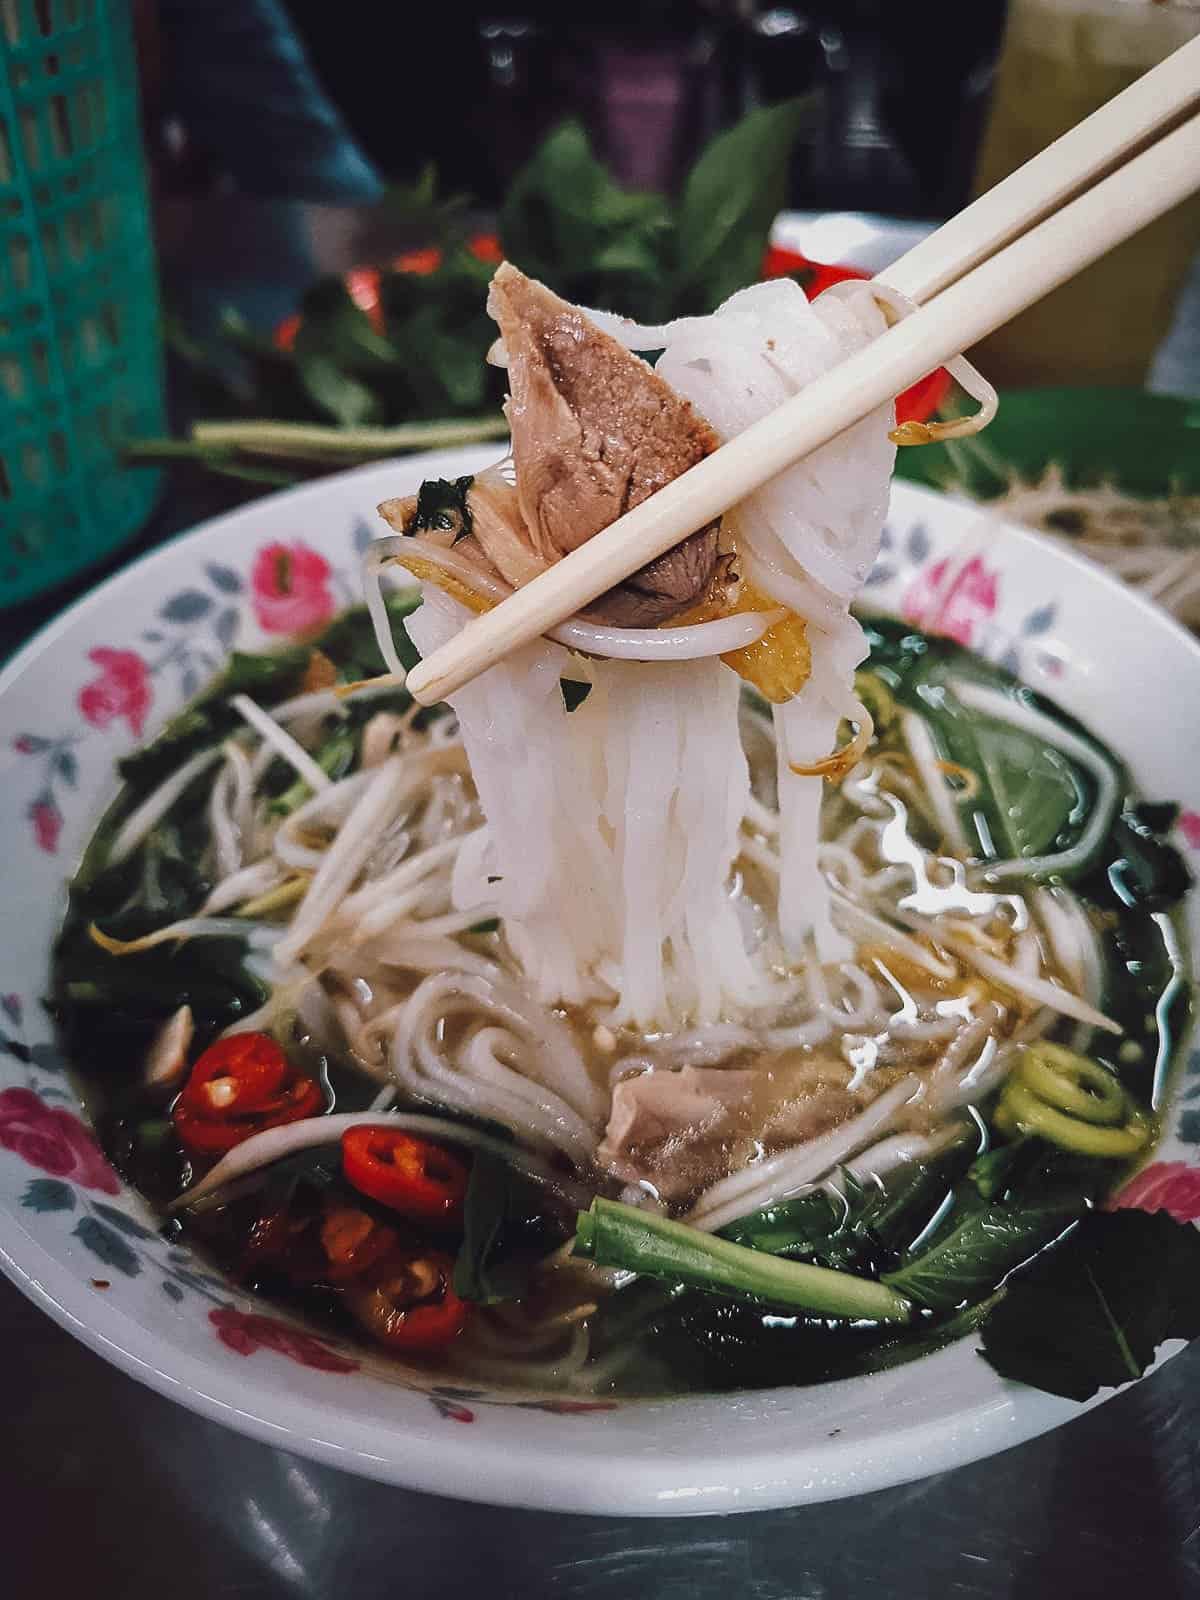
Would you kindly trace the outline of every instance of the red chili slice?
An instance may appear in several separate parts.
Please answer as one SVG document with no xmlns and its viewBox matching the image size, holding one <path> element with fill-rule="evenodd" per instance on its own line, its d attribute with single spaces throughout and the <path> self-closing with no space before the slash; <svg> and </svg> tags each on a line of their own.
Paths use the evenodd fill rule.
<svg viewBox="0 0 1200 1600">
<path fill-rule="evenodd" d="M 396 1249 L 398 1242 L 395 1230 L 378 1222 L 359 1208 L 332 1203 L 327 1208 L 320 1231 L 321 1242 L 328 1262 L 329 1277 L 335 1281 L 351 1280 L 359 1277 L 378 1265 Z"/>
<path fill-rule="evenodd" d="M 363 1327 L 382 1344 L 394 1352 L 410 1354 L 431 1354 L 444 1349 L 463 1331 L 471 1309 L 452 1290 L 453 1261 L 448 1256 L 434 1252 L 416 1256 L 393 1255 L 370 1274 L 372 1282 L 343 1291 L 348 1308 Z"/>
<path fill-rule="evenodd" d="M 345 1178 L 360 1192 L 411 1219 L 428 1222 L 454 1222 L 461 1214 L 468 1181 L 468 1168 L 457 1156 L 429 1141 L 387 1126 L 358 1126 L 347 1131 L 342 1137 L 342 1161 Z"/>
<path fill-rule="evenodd" d="M 256 1133 L 317 1114 L 323 1107 L 322 1091 L 314 1081 L 296 1072 L 278 1043 L 267 1034 L 243 1032 L 218 1041 L 200 1056 L 171 1112 L 180 1141 L 192 1154 L 202 1157 L 218 1157 Z"/>
<path fill-rule="evenodd" d="M 193 1067 L 179 1101 L 197 1116 L 223 1119 L 259 1109 L 282 1089 L 289 1075 L 289 1061 L 276 1040 L 267 1034 L 248 1032 L 221 1038 L 203 1052 Z"/>
</svg>

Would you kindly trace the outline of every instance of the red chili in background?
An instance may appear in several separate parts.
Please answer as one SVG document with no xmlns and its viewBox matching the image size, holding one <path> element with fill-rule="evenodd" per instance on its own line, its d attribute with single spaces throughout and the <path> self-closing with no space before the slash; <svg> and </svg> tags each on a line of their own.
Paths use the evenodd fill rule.
<svg viewBox="0 0 1200 1600">
<path fill-rule="evenodd" d="M 347 1130 L 342 1136 L 342 1167 L 347 1181 L 362 1193 L 412 1220 L 440 1223 L 456 1221 L 461 1215 L 468 1182 L 468 1168 L 456 1155 L 426 1140 L 387 1126 L 361 1126 Z"/>
<path fill-rule="evenodd" d="M 845 281 L 866 281 L 871 274 L 857 268 L 816 262 L 800 253 L 778 246 L 769 246 L 764 259 L 762 273 L 764 279 L 795 276 L 809 300 L 815 300 L 828 286 Z M 935 415 L 951 388 L 952 380 L 945 368 L 939 368 L 899 395 L 896 401 L 896 425 L 909 421 L 925 421 Z"/>
<path fill-rule="evenodd" d="M 318 1084 L 296 1071 L 277 1042 L 265 1033 L 239 1033 L 217 1041 L 200 1055 L 170 1113 L 180 1140 L 193 1155 L 217 1158 L 257 1132 L 314 1115 L 322 1109 L 323 1097 Z"/>
</svg>

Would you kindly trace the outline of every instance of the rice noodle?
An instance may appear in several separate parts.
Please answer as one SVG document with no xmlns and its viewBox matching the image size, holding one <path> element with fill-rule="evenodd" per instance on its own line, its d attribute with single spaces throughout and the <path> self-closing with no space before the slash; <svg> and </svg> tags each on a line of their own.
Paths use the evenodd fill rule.
<svg viewBox="0 0 1200 1600">
<path fill-rule="evenodd" d="M 537 1146 L 561 1149 L 578 1166 L 587 1166 L 595 1149 L 606 1107 L 568 1030 L 493 969 L 483 973 L 433 973 L 421 982 L 400 1010 L 389 1052 L 390 1068 L 400 1086 L 413 1096 L 501 1122 Z M 459 1043 L 449 1043 L 443 1033 L 446 1020 L 460 1012 L 476 1021 Z"/>
</svg>

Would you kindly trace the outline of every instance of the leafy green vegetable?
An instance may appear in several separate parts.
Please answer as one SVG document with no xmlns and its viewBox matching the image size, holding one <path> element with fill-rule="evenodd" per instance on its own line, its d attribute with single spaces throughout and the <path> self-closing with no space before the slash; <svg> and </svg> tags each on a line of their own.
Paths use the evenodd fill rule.
<svg viewBox="0 0 1200 1600">
<path fill-rule="evenodd" d="M 1112 832 L 1108 875 L 1110 883 L 1124 904 L 1153 912 L 1166 911 L 1178 903 L 1191 887 L 1192 878 L 1182 857 L 1165 836 L 1174 820 L 1176 808 L 1144 804 L 1128 810 L 1119 817 Z"/>
<path fill-rule="evenodd" d="M 357 756 L 359 739 L 357 728 L 343 723 L 313 753 L 318 766 L 335 782 L 349 772 Z M 288 816 L 311 797 L 312 791 L 304 779 L 298 778 L 272 800 L 269 809 L 274 815 Z"/>
<path fill-rule="evenodd" d="M 342 682 L 353 682 L 376 675 L 384 668 L 366 608 L 356 607 L 340 616 L 312 645 L 293 645 L 266 654 L 232 652 L 223 671 L 150 742 L 119 761 L 118 771 L 129 788 L 128 800 L 144 794 L 198 751 L 221 740 L 244 725 L 242 717 L 227 703 L 232 695 L 243 693 L 267 707 L 297 692 L 315 648 L 332 661 Z M 394 625 L 421 603 L 411 590 L 391 593 L 386 602 L 389 617 Z M 393 629 L 398 652 L 406 668 L 413 666 L 419 658 L 404 629 Z M 380 702 L 371 702 L 371 711 L 380 710 Z"/>
<path fill-rule="evenodd" d="M 923 1307 L 934 1312 L 947 1312 L 988 1295 L 1006 1275 L 1041 1251 L 1079 1217 L 1082 1202 L 1078 1194 L 1039 1194 L 1027 1204 L 972 1204 L 965 1189 L 950 1219 L 949 1229 L 917 1252 L 898 1269 L 884 1274 L 883 1282 Z"/>
<path fill-rule="evenodd" d="M 234 313 L 223 317 L 224 359 L 171 323 L 171 348 L 191 369 L 206 403 L 222 421 L 199 422 L 188 439 L 132 441 L 129 459 L 153 462 L 175 454 L 231 476 L 277 482 L 316 470 L 453 440 L 456 426 L 480 438 L 501 436 L 504 422 L 496 413 L 504 379 L 483 360 L 496 331 L 484 308 L 493 262 L 473 249 L 462 197 L 440 201 L 430 168 L 409 190 L 395 190 L 384 204 L 409 233 L 438 248 L 419 270 L 382 269 L 378 277 L 379 311 L 370 316 L 356 305 L 339 279 L 323 280 L 306 294 L 288 349 L 252 330 Z M 570 121 L 552 130 L 512 183 L 498 216 L 503 252 L 517 265 L 577 303 L 611 306 L 647 322 L 710 309 L 759 277 L 772 220 L 785 201 L 789 158 L 805 109 L 791 101 L 755 111 L 709 144 L 687 179 L 678 206 L 662 195 L 625 191 L 597 159 L 580 124 Z M 263 417 L 296 425 L 262 424 Z"/>
<path fill-rule="evenodd" d="M 994 1200 L 1003 1194 L 1021 1174 L 1039 1160 L 1042 1153 L 1033 1139 L 1018 1137 L 1007 1143 L 993 1148 L 976 1159 L 970 1167 L 968 1176 L 979 1194 L 986 1201 Z"/>
<path fill-rule="evenodd" d="M 337 618 L 316 642 L 317 648 L 337 666 L 339 680 L 348 684 L 378 675 L 384 669 L 370 616 L 362 606 L 350 609 Z M 419 655 L 404 628 L 397 626 L 421 604 L 419 595 L 410 588 L 388 593 L 385 603 L 398 655 L 407 670 L 416 665 Z M 363 703 L 364 715 L 373 715 L 384 703 L 374 699 Z M 345 709 L 352 718 L 361 709 L 350 702 Z"/>
<path fill-rule="evenodd" d="M 686 181 L 678 214 L 676 300 L 679 308 L 704 313 L 759 276 L 765 243 L 773 220 L 786 203 L 788 171 L 795 141 L 809 109 L 805 102 L 794 100 L 754 110 L 733 128 L 715 138 L 704 151 Z"/>
<path fill-rule="evenodd" d="M 666 280 L 672 229 L 671 208 L 663 197 L 624 191 L 593 154 L 582 125 L 569 121 L 553 131 L 514 180 L 499 214 L 499 231 L 506 255 L 526 272 L 549 283 L 565 297 L 588 304 L 615 305 L 636 319 L 656 321 L 671 313 Z"/>
<path fill-rule="evenodd" d="M 454 1289 L 461 1298 L 486 1305 L 515 1298 L 524 1291 L 534 1265 L 565 1238 L 565 1230 L 546 1214 L 544 1197 L 538 1188 L 503 1161 L 482 1151 L 474 1154 L 464 1211 L 464 1236 L 455 1262 Z"/>
<path fill-rule="evenodd" d="M 807 1194 L 778 1202 L 734 1221 L 720 1230 L 720 1236 L 746 1248 L 792 1257 L 814 1258 L 819 1254 L 828 1254 L 833 1239 L 843 1231 L 849 1216 L 848 1206 L 823 1190 L 815 1190 Z"/>
<path fill-rule="evenodd" d="M 118 761 L 118 773 L 134 793 L 143 793 L 158 784 L 188 758 L 242 726 L 244 721 L 228 703 L 229 697 L 242 692 L 265 705 L 284 698 L 297 690 L 312 653 L 308 646 L 293 646 L 268 654 L 251 654 L 233 651 L 223 671 L 149 743 Z"/>
<path fill-rule="evenodd" d="M 1101 1388 L 1123 1384 L 1142 1375 L 1162 1343 L 1171 1338 L 1193 1338 L 1200 1334 L 1200 1232 L 1161 1213 L 1120 1212 L 1091 1214 L 1058 1245 L 1016 1276 L 983 1326 L 983 1354 L 1001 1375 L 1077 1400 L 1087 1399 Z"/>
<path fill-rule="evenodd" d="M 982 797 L 996 854 L 1008 858 L 1041 856 L 1061 847 L 1057 841 L 1069 839 L 1086 817 L 1091 788 L 1081 772 L 1068 758 L 1026 731 L 977 715 L 957 719 L 942 728 L 948 748 L 958 753 L 950 756 L 982 779 Z"/>
<path fill-rule="evenodd" d="M 800 1309 L 823 1316 L 889 1322 L 908 1320 L 908 1302 L 882 1284 L 846 1273 L 766 1254 L 618 1202 L 597 1198 L 589 1210 L 577 1216 L 574 1254 L 602 1265 L 618 1267 L 761 1305 Z"/>
</svg>

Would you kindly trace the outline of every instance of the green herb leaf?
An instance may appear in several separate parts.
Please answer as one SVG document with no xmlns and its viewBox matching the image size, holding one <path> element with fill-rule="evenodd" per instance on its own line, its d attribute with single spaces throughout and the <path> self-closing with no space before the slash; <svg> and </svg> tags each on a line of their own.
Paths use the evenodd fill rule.
<svg viewBox="0 0 1200 1600">
<path fill-rule="evenodd" d="M 523 1292 L 534 1265 L 564 1237 L 564 1231 L 545 1215 L 544 1197 L 535 1187 L 502 1160 L 478 1151 L 473 1158 L 464 1214 L 464 1237 L 455 1262 L 454 1289 L 461 1298 L 486 1305 L 515 1298 Z"/>
<path fill-rule="evenodd" d="M 567 298 L 589 303 L 619 304 L 623 313 L 655 321 L 669 309 L 664 297 L 671 218 L 668 204 L 661 196 L 632 193 L 621 188 L 593 154 L 582 126 L 569 121 L 552 132 L 513 182 L 500 213 L 500 232 L 507 256 L 523 270 L 550 283 Z"/>
<path fill-rule="evenodd" d="M 566 711 L 571 714 L 580 706 L 591 692 L 592 684 L 571 679 L 563 678 L 560 682 L 560 688 Z"/>
<path fill-rule="evenodd" d="M 1063 1242 L 1013 1279 L 983 1328 L 983 1354 L 1000 1375 L 1076 1400 L 1085 1400 L 1104 1387 L 1123 1384 L 1143 1374 L 1161 1344 L 1171 1338 L 1193 1338 L 1200 1334 L 1200 1231 L 1161 1214 L 1120 1211 L 1090 1214 Z"/>
<path fill-rule="evenodd" d="M 1163 821 L 1164 813 L 1175 808 L 1149 805 L 1134 808 L 1119 816 L 1110 836 L 1113 857 L 1108 874 L 1111 885 L 1124 904 L 1153 912 L 1165 911 L 1180 901 L 1191 886 L 1192 878 L 1181 855 L 1163 836 L 1168 829 L 1156 825 Z"/>
<path fill-rule="evenodd" d="M 922 1307 L 935 1312 L 947 1312 L 987 1296 L 1011 1272 L 1035 1256 L 1077 1220 L 1083 1204 L 1083 1196 L 1046 1194 L 1028 1205 L 971 1204 L 968 1191 L 961 1190 L 947 1230 L 917 1252 L 897 1270 L 884 1274 L 883 1281 Z"/>
<path fill-rule="evenodd" d="M 991 1201 L 1002 1195 L 1028 1166 L 1040 1159 L 1042 1153 L 1033 1139 L 1020 1137 L 992 1149 L 972 1162 L 968 1176 L 983 1200 Z"/>
<path fill-rule="evenodd" d="M 340 367 L 332 356 L 319 352 L 305 353 L 298 350 L 296 358 L 298 374 L 314 404 L 345 428 L 378 421 L 381 415 L 381 407 L 375 394 L 360 380 Z"/>
<path fill-rule="evenodd" d="M 1161 497 L 1168 491 L 1181 496 L 1200 493 L 1200 453 L 1196 449 L 1196 401 L 1133 388 L 1091 387 L 1009 391 L 986 436 L 898 451 L 896 476 L 988 500 L 1009 492 L 1015 479 L 1036 483 L 1051 464 L 1060 470 L 1070 488 L 1108 484 L 1134 496 Z"/>
<path fill-rule="evenodd" d="M 688 309 L 707 313 L 736 290 L 758 279 L 772 221 L 786 202 L 789 161 L 798 132 L 810 109 L 808 102 L 796 99 L 753 111 L 736 126 L 716 137 L 705 150 L 685 183 L 678 219 L 676 293 Z"/>
</svg>

